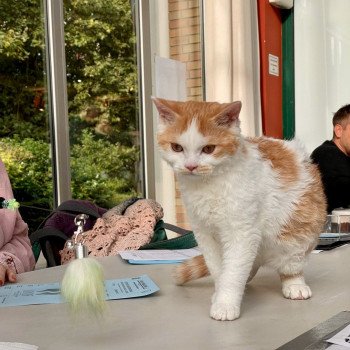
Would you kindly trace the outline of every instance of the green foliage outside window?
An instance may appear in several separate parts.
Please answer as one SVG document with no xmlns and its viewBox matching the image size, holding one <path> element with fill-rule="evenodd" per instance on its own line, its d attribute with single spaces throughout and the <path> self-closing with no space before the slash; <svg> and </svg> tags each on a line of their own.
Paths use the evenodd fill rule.
<svg viewBox="0 0 350 350">
<path fill-rule="evenodd" d="M 111 143 L 102 139 L 95 141 L 90 131 L 84 131 L 81 144 L 72 145 L 72 157 L 71 162 L 73 198 L 97 201 L 101 206 L 110 207 L 131 196 L 135 196 L 137 192 L 132 190 L 134 182 L 135 165 L 137 161 L 137 150 L 133 147 L 127 147 Z M 36 205 L 45 205 L 48 201 L 52 201 L 52 177 L 51 160 L 47 157 L 49 145 L 42 141 L 37 141 L 28 138 L 22 140 L 6 138 L 0 140 L 0 155 L 6 166 L 13 186 L 21 197 L 19 200 L 25 204 L 30 204 L 30 200 L 35 200 Z"/>
<path fill-rule="evenodd" d="M 137 75 L 135 57 L 135 39 L 131 6 L 129 0 L 68 0 L 64 2 L 65 14 L 65 41 L 69 110 L 70 139 L 71 147 L 72 197 L 92 200 L 101 206 L 109 207 L 128 197 L 137 195 L 139 152 L 137 108 Z M 0 1 L 0 156 L 7 166 L 15 192 L 23 202 L 48 208 L 52 207 L 52 175 L 50 155 L 46 77 L 44 59 L 44 28 L 41 4 L 41 0 L 22 0 Z"/>
</svg>

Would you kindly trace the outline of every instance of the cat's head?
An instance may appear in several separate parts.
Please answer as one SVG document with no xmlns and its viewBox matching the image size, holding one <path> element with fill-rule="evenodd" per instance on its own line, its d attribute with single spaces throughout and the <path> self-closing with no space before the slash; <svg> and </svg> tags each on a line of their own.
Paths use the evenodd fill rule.
<svg viewBox="0 0 350 350">
<path fill-rule="evenodd" d="M 153 97 L 153 101 L 159 112 L 158 129 L 157 141 L 163 157 L 173 168 L 175 172 L 183 174 L 200 175 L 207 175 L 211 174 L 224 163 L 227 158 L 232 156 L 236 153 L 240 142 L 239 113 L 241 109 L 241 101 L 230 103 L 204 102 L 189 101 L 185 102 L 172 101 Z"/>
</svg>

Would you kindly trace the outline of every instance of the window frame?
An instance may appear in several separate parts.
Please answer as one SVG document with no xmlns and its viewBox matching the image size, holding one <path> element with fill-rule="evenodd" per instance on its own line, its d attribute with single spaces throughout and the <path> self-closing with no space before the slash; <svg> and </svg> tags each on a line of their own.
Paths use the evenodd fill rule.
<svg viewBox="0 0 350 350">
<path fill-rule="evenodd" d="M 70 159 L 69 127 L 65 52 L 64 33 L 64 11 L 63 0 L 56 1 L 48 0 L 43 0 L 44 5 L 46 60 L 49 114 L 51 145 L 51 151 L 53 174 L 54 208 L 64 201 L 71 199 L 72 195 L 70 186 L 71 182 Z M 132 0 L 130 5 L 134 7 L 137 42 L 136 48 L 138 76 L 138 103 L 140 130 L 140 137 L 141 159 L 140 165 L 141 185 L 141 192 L 145 198 L 155 198 L 154 144 L 151 96 L 152 91 L 151 49 L 150 36 L 149 1 Z"/>
</svg>

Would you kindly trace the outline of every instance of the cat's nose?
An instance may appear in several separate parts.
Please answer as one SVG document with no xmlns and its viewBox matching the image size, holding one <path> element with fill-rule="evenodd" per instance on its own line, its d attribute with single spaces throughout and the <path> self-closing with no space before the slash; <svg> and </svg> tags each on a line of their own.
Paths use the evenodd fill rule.
<svg viewBox="0 0 350 350">
<path fill-rule="evenodd" d="M 192 172 L 194 170 L 198 167 L 198 165 L 190 164 L 184 166 L 188 169 L 188 170 Z"/>
</svg>

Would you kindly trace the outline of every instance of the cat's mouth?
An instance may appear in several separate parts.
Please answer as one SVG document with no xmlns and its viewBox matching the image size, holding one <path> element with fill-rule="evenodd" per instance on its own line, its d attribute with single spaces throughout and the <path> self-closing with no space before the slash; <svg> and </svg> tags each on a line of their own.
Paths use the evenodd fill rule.
<svg viewBox="0 0 350 350">
<path fill-rule="evenodd" d="M 191 171 L 187 169 L 179 169 L 178 173 L 182 175 L 193 176 L 203 176 L 208 175 L 212 173 L 212 169 L 210 168 L 205 167 L 201 167 Z"/>
<path fill-rule="evenodd" d="M 185 171 L 185 170 L 181 173 L 184 175 L 192 176 L 196 176 L 201 175 L 197 172 L 195 172 L 191 171 L 193 172 L 189 171 Z"/>
</svg>

